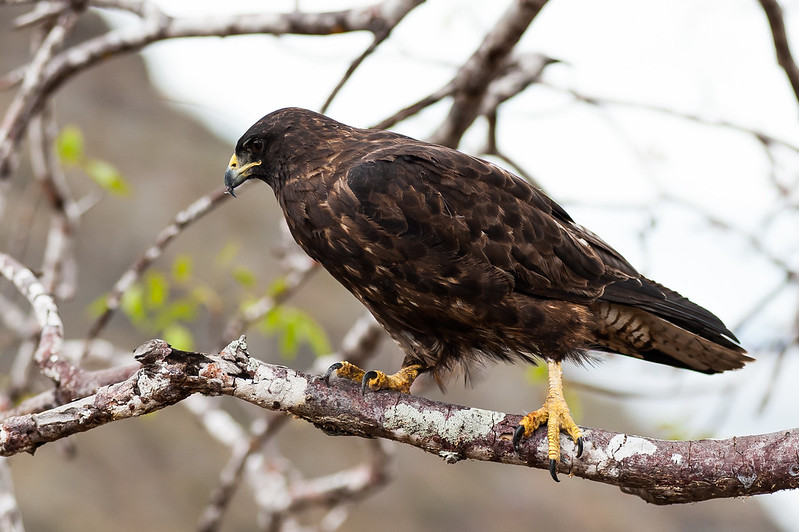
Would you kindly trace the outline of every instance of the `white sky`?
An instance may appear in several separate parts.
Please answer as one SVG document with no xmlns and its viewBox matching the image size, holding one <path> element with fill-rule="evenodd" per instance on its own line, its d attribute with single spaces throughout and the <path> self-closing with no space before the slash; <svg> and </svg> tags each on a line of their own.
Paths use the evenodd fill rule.
<svg viewBox="0 0 799 532">
<path fill-rule="evenodd" d="M 799 263 L 798 214 L 783 207 L 771 185 L 769 160 L 761 146 L 749 135 L 645 111 L 615 107 L 598 110 L 576 102 L 561 91 L 538 86 L 508 102 L 501 114 L 500 148 L 534 174 L 552 196 L 566 206 L 576 220 L 601 235 L 650 276 L 708 307 L 733 326 L 761 296 L 780 283 L 780 272 L 754 252 L 746 241 L 710 227 L 690 210 L 655 200 L 660 191 L 701 208 L 731 225 L 753 231 L 768 229 L 758 243 L 794 267 Z M 519 50 L 545 53 L 568 63 L 550 67 L 544 79 L 551 84 L 610 99 L 646 103 L 758 129 L 799 146 L 799 110 L 783 73 L 777 66 L 765 17 L 754 0 L 675 0 L 667 2 L 563 0 L 549 3 L 525 35 Z M 275 109 L 289 105 L 318 109 L 353 59 L 372 41 L 369 34 L 348 34 L 331 37 L 263 36 L 187 39 L 151 45 L 144 53 L 156 85 L 179 107 L 203 120 L 231 143 L 257 119 Z M 508 3 L 473 0 L 437 0 L 418 7 L 354 76 L 335 101 L 328 114 L 352 125 L 367 127 L 442 86 L 473 51 Z M 769 408 L 759 415 L 749 403 L 759 400 L 769 381 L 774 359 L 767 357 L 745 370 L 711 378 L 684 372 L 664 383 L 662 372 L 619 357 L 591 371 L 566 370 L 579 379 L 601 383 L 633 363 L 636 371 L 628 390 L 672 389 L 676 382 L 688 390 L 705 390 L 741 409 L 737 417 L 724 420 L 718 435 L 766 432 L 794 425 L 796 417 L 774 405 L 798 403 L 796 387 L 779 382 Z M 254 12 L 261 10 L 337 10 L 359 2 L 293 2 L 160 0 L 169 14 L 192 16 Z M 765 309 L 740 335 L 745 344 L 758 345 L 787 336 L 795 318 L 797 295 L 795 287 Z M 448 107 L 445 102 L 398 126 L 396 130 L 422 139 L 431 133 Z M 799 154 L 779 149 L 773 179 L 794 186 L 798 180 Z M 676 400 L 644 402 L 648 413 L 659 407 L 653 426 L 666 420 L 679 421 L 692 406 Z M 765 498 L 787 524 L 799 522 L 799 494 Z M 799 56 L 799 5 L 784 1 L 789 35 Z M 478 153 L 484 139 L 484 124 L 478 124 L 466 135 L 461 149 Z M 799 374 L 795 352 L 783 374 Z M 639 237 L 654 217 L 658 222 L 645 241 Z M 628 404 L 633 415 L 643 415 Z"/>
</svg>

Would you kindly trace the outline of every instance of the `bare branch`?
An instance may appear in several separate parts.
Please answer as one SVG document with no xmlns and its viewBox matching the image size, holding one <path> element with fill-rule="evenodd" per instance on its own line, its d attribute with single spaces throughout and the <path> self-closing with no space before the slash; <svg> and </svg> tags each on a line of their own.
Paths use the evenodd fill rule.
<svg viewBox="0 0 799 532">
<path fill-rule="evenodd" d="M 783 69 L 793 90 L 797 102 L 799 102 L 799 69 L 792 55 L 786 31 L 782 8 L 777 0 L 759 0 L 768 20 L 773 40 L 778 63 Z"/>
<path fill-rule="evenodd" d="M 678 111 L 667 107 L 651 104 L 591 96 L 574 89 L 561 87 L 540 81 L 542 84 L 554 89 L 566 92 L 572 95 L 575 99 L 584 103 L 598 107 L 605 106 L 614 106 L 640 109 L 677 117 L 704 125 L 729 129 L 752 135 L 766 146 L 774 145 L 786 148 L 799 154 L 799 146 L 759 130 L 737 124 L 724 120 L 708 118 L 697 114 Z"/>
<path fill-rule="evenodd" d="M 308 421 L 329 434 L 384 438 L 408 444 L 438 455 L 450 463 L 471 459 L 546 469 L 548 465 L 546 431 L 537 431 L 524 445 L 520 455 L 515 452 L 510 440 L 521 416 L 437 402 L 420 397 L 390 392 L 362 394 L 357 383 L 336 380 L 331 384 L 318 377 L 249 359 L 243 338 L 228 345 L 219 355 L 179 351 L 160 340 L 152 340 L 136 349 L 136 356 L 145 366 L 124 382 L 100 388 L 97 394 L 45 412 L 6 419 L 0 423 L 0 453 L 4 456 L 33 451 L 43 444 L 117 420 L 143 415 L 176 403 L 195 393 L 210 395 L 230 395 L 267 409 L 287 412 Z M 582 458 L 574 459 L 575 445 L 562 435 L 563 458 L 559 469 L 571 475 L 614 485 L 656 504 L 686 503 L 715 498 L 746 496 L 799 487 L 799 429 L 754 436 L 736 437 L 726 440 L 666 441 L 583 428 L 587 440 Z"/>
<path fill-rule="evenodd" d="M 56 134 L 56 126 L 47 107 L 43 112 L 32 120 L 29 133 L 32 171 L 35 178 L 41 185 L 44 191 L 52 212 L 51 225 L 46 244 L 41 272 L 42 283 L 48 291 L 63 299 L 70 299 L 75 293 L 77 270 L 74 255 L 74 238 L 80 216 L 80 212 L 69 192 L 63 171 L 51 150 Z"/>
<path fill-rule="evenodd" d="M 483 40 L 482 44 L 460 69 L 456 77 L 453 105 L 445 121 L 432 137 L 431 142 L 456 148 L 462 136 L 478 115 L 490 83 L 500 75 L 508 57 L 519 40 L 530 24 L 546 3 L 546 0 L 518 0 L 513 3 Z"/>
<path fill-rule="evenodd" d="M 155 9 L 147 11 L 147 16 L 140 26 L 121 28 L 72 47 L 51 58 L 54 45 L 59 43 L 77 18 L 72 10 L 59 17 L 59 22 L 45 41 L 33 62 L 27 67 L 22 87 L 6 114 L 0 127 L 0 180 L 7 177 L 11 170 L 12 156 L 31 118 L 40 111 L 45 100 L 73 75 L 101 61 L 120 54 L 134 52 L 154 42 L 173 38 L 211 36 L 215 37 L 248 34 L 276 34 L 326 35 L 358 31 L 368 31 L 377 35 L 396 25 L 410 10 L 420 4 L 422 0 L 387 0 L 378 4 L 334 12 L 308 13 L 251 14 L 226 17 L 198 17 L 172 18 Z M 11 74 L 2 81 L 4 85 L 19 79 L 19 75 Z"/>
<path fill-rule="evenodd" d="M 0 501 L 3 501 L 0 505 L 0 529 L 7 532 L 23 532 L 24 528 L 21 517 L 21 513 L 16 500 L 9 464 L 7 459 L 4 458 L 0 460 Z"/>
<path fill-rule="evenodd" d="M 402 12 L 399 18 L 393 18 L 390 25 L 386 24 L 374 31 L 374 39 L 368 48 L 358 57 L 353 61 L 341 79 L 321 107 L 320 112 L 325 113 L 335 97 L 356 70 L 368 56 L 372 54 L 390 35 L 393 28 L 400 23 L 402 19 L 411 9 L 417 5 L 421 4 L 424 0 L 420 0 L 413 3 L 407 11 Z"/>
<path fill-rule="evenodd" d="M 436 103 L 444 98 L 452 95 L 455 89 L 454 79 L 440 89 L 409 106 L 404 108 L 387 118 L 371 127 L 373 129 L 387 129 L 404 120 L 420 112 L 426 108 Z"/>
<path fill-rule="evenodd" d="M 52 298 L 31 271 L 6 254 L 0 252 L 0 275 L 12 282 L 20 293 L 26 298 L 33 308 L 40 330 L 40 336 L 39 345 L 34 357 L 43 374 L 57 382 L 62 382 L 79 371 L 61 355 L 63 340 L 63 325 L 56 305 Z"/>
<path fill-rule="evenodd" d="M 22 82 L 22 86 L 9 107 L 0 125 L 0 180 L 10 173 L 12 157 L 18 141 L 27 124 L 31 117 L 41 110 L 45 96 L 47 95 L 46 68 L 58 47 L 62 44 L 67 35 L 79 18 L 79 13 L 70 8 L 60 15 L 57 22 L 44 39 L 34 57 L 27 68 Z"/>
<path fill-rule="evenodd" d="M 238 439 L 233 446 L 230 459 L 221 472 L 219 484 L 210 498 L 210 503 L 203 512 L 198 529 L 204 531 L 217 530 L 233 495 L 241 480 L 247 460 L 278 432 L 289 418 L 284 415 L 273 414 L 263 419 L 257 420 L 248 439 Z M 384 331 L 371 314 L 368 313 L 355 322 L 344 338 L 340 352 L 329 356 L 317 358 L 312 369 L 312 373 L 323 373 L 332 362 L 339 360 L 347 360 L 360 365 L 373 355 L 379 344 L 381 339 L 385 337 Z M 230 434 L 230 428 L 225 431 Z"/>
<path fill-rule="evenodd" d="M 208 213 L 228 198 L 224 187 L 199 198 L 185 209 L 177 214 L 172 222 L 159 233 L 154 244 L 147 249 L 134 263 L 129 269 L 124 272 L 105 299 L 105 310 L 95 321 L 90 328 L 86 339 L 87 343 L 96 338 L 118 308 L 125 293 L 139 278 L 144 271 L 156 260 L 161 256 L 166 246 L 188 226 Z"/>
</svg>

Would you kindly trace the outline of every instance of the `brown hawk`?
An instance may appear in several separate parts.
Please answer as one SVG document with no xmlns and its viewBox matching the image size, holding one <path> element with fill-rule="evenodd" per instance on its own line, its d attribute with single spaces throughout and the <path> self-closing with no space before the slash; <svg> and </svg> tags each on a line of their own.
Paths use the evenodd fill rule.
<svg viewBox="0 0 799 532">
<path fill-rule="evenodd" d="M 289 108 L 270 113 L 252 126 L 238 141 L 224 178 L 229 193 L 248 179 L 260 179 L 272 187 L 294 238 L 303 249 L 362 302 L 401 347 L 405 355 L 400 371 L 390 376 L 380 371 L 364 371 L 346 362 L 334 364 L 328 372 L 361 382 L 363 388 L 408 391 L 416 376 L 430 371 L 437 379 L 454 366 L 481 359 L 547 361 L 550 387 L 544 406 L 523 418 L 513 438 L 515 448 L 541 424 L 548 424 L 550 471 L 555 481 L 560 454 L 559 431 L 568 432 L 582 452 L 582 433 L 573 421 L 562 393 L 561 360 L 583 360 L 591 350 L 619 353 L 648 361 L 710 374 L 740 367 L 750 359 L 732 334 L 716 316 L 673 291 L 643 277 L 620 254 L 593 233 L 576 224 L 562 207 L 529 183 L 491 163 L 443 146 L 434 145 L 386 131 L 353 128 L 308 110 Z"/>
</svg>

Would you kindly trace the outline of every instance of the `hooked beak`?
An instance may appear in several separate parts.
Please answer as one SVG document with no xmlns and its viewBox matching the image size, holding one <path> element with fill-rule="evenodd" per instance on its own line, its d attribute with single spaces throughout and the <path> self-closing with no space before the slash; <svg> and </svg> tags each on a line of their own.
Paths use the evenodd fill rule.
<svg viewBox="0 0 799 532">
<path fill-rule="evenodd" d="M 227 192 L 234 197 L 236 197 L 234 189 L 249 179 L 252 168 L 260 165 L 262 161 L 255 161 L 242 165 L 239 164 L 237 157 L 234 153 L 229 162 L 229 164 L 225 173 L 224 181 Z"/>
</svg>

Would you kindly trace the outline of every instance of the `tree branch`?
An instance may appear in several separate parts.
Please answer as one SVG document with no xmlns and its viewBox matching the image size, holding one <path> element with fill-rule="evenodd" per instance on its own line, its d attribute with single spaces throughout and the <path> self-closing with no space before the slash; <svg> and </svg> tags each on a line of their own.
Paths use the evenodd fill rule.
<svg viewBox="0 0 799 532">
<path fill-rule="evenodd" d="M 529 25 L 546 4 L 546 0 L 517 0 L 508 9 L 493 28 L 487 34 L 480 46 L 461 68 L 456 76 L 453 104 L 446 119 L 432 137 L 431 142 L 456 148 L 462 136 L 478 115 L 486 93 L 491 82 L 503 73 L 503 69 L 509 56 Z"/>
<path fill-rule="evenodd" d="M 140 257 L 119 278 L 110 292 L 105 298 L 105 308 L 101 315 L 94 321 L 87 334 L 84 355 L 88 350 L 89 343 L 96 338 L 111 318 L 120 305 L 124 295 L 151 264 L 161 256 L 168 244 L 188 226 L 210 212 L 229 197 L 224 188 L 219 188 L 213 192 L 203 195 L 177 214 L 172 222 L 159 232 L 153 245 L 146 249 Z"/>
<path fill-rule="evenodd" d="M 22 81 L 23 85 L 0 125 L 0 180 L 9 177 L 12 167 L 12 156 L 31 118 L 40 111 L 44 103 L 67 79 L 99 62 L 120 54 L 134 52 L 157 41 L 185 37 L 212 36 L 216 37 L 249 34 L 273 34 L 328 35 L 347 32 L 368 31 L 378 35 L 393 27 L 411 10 L 424 0 L 386 0 L 377 4 L 333 12 L 313 13 L 297 12 L 241 15 L 225 17 L 170 17 L 147 2 L 140 8 L 143 18 L 141 25 L 118 29 L 76 45 L 53 57 L 50 42 L 59 42 L 74 23 L 75 15 L 68 9 L 41 48 L 35 59 L 24 71 L 16 71 L 6 76 L 0 85 L 8 86 Z"/>
<path fill-rule="evenodd" d="M 768 20 L 774 44 L 778 64 L 783 68 L 795 95 L 798 103 L 799 101 L 799 69 L 792 55 L 786 32 L 782 8 L 777 0 L 759 0 L 759 1 Z"/>
<path fill-rule="evenodd" d="M 144 366 L 126 381 L 101 388 L 95 395 L 44 412 L 6 419 L 0 425 L 0 455 L 9 456 L 23 451 L 32 452 L 41 445 L 120 419 L 135 417 L 175 404 L 192 394 L 229 395 L 270 410 L 286 412 L 310 422 L 328 434 L 386 438 L 414 446 L 442 457 L 449 463 L 470 459 L 547 469 L 548 465 L 546 434 L 540 429 L 524 444 L 521 454 L 515 454 L 510 440 L 521 416 L 437 402 L 416 396 L 387 392 L 361 394 L 359 385 L 344 380 L 327 383 L 323 379 L 280 366 L 265 364 L 249 357 L 243 336 L 217 355 L 180 351 L 159 340 L 152 340 L 136 349 L 136 357 Z M 654 504 L 674 504 L 718 498 L 746 496 L 799 487 L 799 429 L 754 436 L 736 437 L 726 440 L 666 441 L 583 428 L 587 440 L 582 458 L 574 459 L 575 446 L 563 435 L 561 443 L 564 453 L 559 469 L 570 475 L 617 486 Z"/>
</svg>

